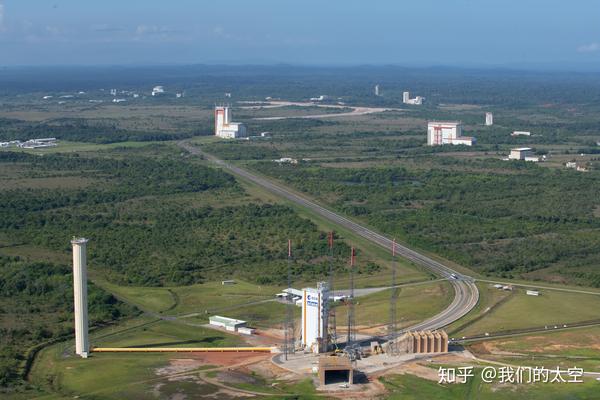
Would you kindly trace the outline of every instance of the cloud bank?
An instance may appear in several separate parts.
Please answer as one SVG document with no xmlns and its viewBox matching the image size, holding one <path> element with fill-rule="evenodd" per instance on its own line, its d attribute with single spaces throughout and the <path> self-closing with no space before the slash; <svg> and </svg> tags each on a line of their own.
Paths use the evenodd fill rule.
<svg viewBox="0 0 600 400">
<path fill-rule="evenodd" d="M 581 53 L 588 53 L 600 51 L 600 43 L 596 42 L 587 44 L 578 47 L 577 51 Z"/>
</svg>

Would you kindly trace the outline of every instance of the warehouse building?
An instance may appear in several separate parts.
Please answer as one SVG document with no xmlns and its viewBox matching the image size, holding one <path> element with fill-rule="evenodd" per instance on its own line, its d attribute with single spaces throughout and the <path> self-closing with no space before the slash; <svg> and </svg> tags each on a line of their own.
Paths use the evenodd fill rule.
<svg viewBox="0 0 600 400">
<path fill-rule="evenodd" d="M 235 332 L 239 330 L 239 328 L 245 328 L 247 324 L 246 321 L 229 318 L 221 316 L 209 316 L 209 324 L 214 326 L 223 328 L 229 331 Z"/>
<path fill-rule="evenodd" d="M 525 160 L 529 157 L 533 157 L 533 151 L 531 148 L 527 147 L 523 147 L 521 148 L 517 148 L 511 149 L 510 153 L 508 157 L 511 160 Z"/>
</svg>

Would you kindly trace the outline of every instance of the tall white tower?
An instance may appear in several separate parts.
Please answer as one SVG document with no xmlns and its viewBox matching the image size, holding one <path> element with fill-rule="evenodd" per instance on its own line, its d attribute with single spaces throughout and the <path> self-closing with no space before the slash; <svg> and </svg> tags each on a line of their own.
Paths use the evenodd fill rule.
<svg viewBox="0 0 600 400">
<path fill-rule="evenodd" d="M 75 330 L 76 354 L 83 358 L 87 358 L 89 351 L 88 326 L 87 284 L 86 245 L 88 240 L 84 238 L 74 238 L 71 242 L 73 250 L 73 271 L 74 293 Z"/>
<path fill-rule="evenodd" d="M 492 126 L 493 124 L 493 114 L 490 112 L 486 112 L 485 117 L 486 117 L 485 124 L 487 126 Z"/>
<path fill-rule="evenodd" d="M 403 93 L 403 103 L 407 104 L 408 102 L 409 104 L 410 96 L 410 92 L 406 91 L 404 92 Z"/>
<path fill-rule="evenodd" d="M 317 288 L 303 288 L 302 311 L 302 343 L 305 349 L 316 353 L 320 353 L 326 351 L 325 347 L 327 340 L 329 290 L 327 282 L 319 282 Z"/>
</svg>

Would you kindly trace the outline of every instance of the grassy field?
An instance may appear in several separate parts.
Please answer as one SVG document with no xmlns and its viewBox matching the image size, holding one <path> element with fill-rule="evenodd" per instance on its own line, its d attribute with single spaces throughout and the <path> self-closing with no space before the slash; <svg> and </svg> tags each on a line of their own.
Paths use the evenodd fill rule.
<svg viewBox="0 0 600 400">
<path fill-rule="evenodd" d="M 488 313 L 508 298 L 513 292 L 502 291 L 495 288 L 490 284 L 476 283 L 479 291 L 479 301 L 474 309 L 462 318 L 446 327 L 446 331 L 452 336 L 457 334 L 467 326 L 472 324 L 478 320 L 485 318 Z"/>
<path fill-rule="evenodd" d="M 380 379 L 391 393 L 387 398 L 391 399 L 416 400 L 426 399 L 447 400 L 473 400 L 477 399 L 494 400 L 517 400 L 522 399 L 537 400 L 592 399 L 596 399 L 600 384 L 592 379 L 588 379 L 584 384 L 549 384 L 513 385 L 485 384 L 477 375 L 466 384 L 442 385 L 435 382 L 411 375 L 396 375 Z"/>
<path fill-rule="evenodd" d="M 479 358 L 505 362 L 517 365 L 542 365 L 549 367 L 559 366 L 566 369 L 575 366 L 583 368 L 587 371 L 600 372 L 600 327 L 575 328 L 567 331 L 532 334 L 509 338 L 486 341 L 469 346 L 469 350 L 476 354 Z"/>
<path fill-rule="evenodd" d="M 403 288 L 399 289 L 397 303 L 397 320 L 400 327 L 408 326 L 426 319 L 438 313 L 451 303 L 454 293 L 450 284 L 446 281 L 441 281 L 428 284 Z M 365 296 L 356 298 L 355 313 L 356 325 L 361 326 L 377 326 L 387 324 L 390 317 L 389 307 L 391 294 L 391 290 L 385 290 Z M 339 309 L 342 315 L 345 315 L 345 308 L 341 305 Z M 344 318 L 336 320 L 343 325 Z"/>
<path fill-rule="evenodd" d="M 157 369 L 167 367 L 171 359 L 187 357 L 159 353 L 139 354 L 122 354 L 96 353 L 87 359 L 81 359 L 72 355 L 72 340 L 46 348 L 40 353 L 31 373 L 31 382 L 47 390 L 66 396 L 84 395 L 85 399 L 106 398 L 115 399 L 126 398 L 154 398 L 168 388 L 158 386 L 153 394 L 153 385 L 163 382 Z M 188 326 L 176 321 L 164 321 L 143 317 L 125 322 L 120 326 L 98 330 L 92 333 L 90 340 L 93 346 L 112 347 L 212 347 L 235 346 L 242 344 L 239 337 L 214 330 L 193 326 Z M 197 395 L 214 393 L 218 390 L 210 385 L 194 383 L 192 393 Z M 174 393 L 178 391 L 178 387 L 172 387 Z"/>
<path fill-rule="evenodd" d="M 515 289 L 514 295 L 509 299 L 487 313 L 485 317 L 457 332 L 458 336 L 467 336 L 489 332 L 494 332 L 535 327 L 560 325 L 589 320 L 595 320 L 599 318 L 600 296 L 545 290 L 541 291 L 541 296 L 527 296 L 524 289 Z M 488 291 L 498 290 L 492 288 Z"/>
</svg>

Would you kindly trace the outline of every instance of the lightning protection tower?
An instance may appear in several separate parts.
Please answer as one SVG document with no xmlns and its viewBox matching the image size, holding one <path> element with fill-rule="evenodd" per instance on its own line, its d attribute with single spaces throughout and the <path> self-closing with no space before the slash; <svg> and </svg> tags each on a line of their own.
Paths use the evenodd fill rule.
<svg viewBox="0 0 600 400">
<path fill-rule="evenodd" d="M 335 307 L 333 307 L 334 297 L 335 299 L 334 284 L 334 261 L 333 252 L 334 236 L 334 232 L 329 232 L 328 236 L 329 258 L 329 274 L 328 278 L 329 294 L 330 292 L 328 311 L 329 311 L 328 326 L 328 335 L 327 342 L 325 348 L 327 349 L 331 346 L 337 348 L 337 335 L 336 316 Z"/>
<path fill-rule="evenodd" d="M 292 294 L 288 292 L 286 298 L 286 314 L 284 330 L 285 335 L 284 340 L 284 352 L 285 360 L 288 360 L 288 355 L 295 353 L 295 330 L 293 316 L 293 299 Z M 290 238 L 288 244 L 287 271 L 287 286 L 289 290 L 292 286 L 292 273 L 291 269 L 292 253 L 292 246 Z"/>
<path fill-rule="evenodd" d="M 347 338 L 346 349 L 350 354 L 354 354 L 353 348 L 355 343 L 355 331 L 354 298 L 354 279 L 355 257 L 355 248 L 353 247 L 351 248 L 350 269 L 350 292 L 347 301 Z"/>
<path fill-rule="evenodd" d="M 73 256 L 73 272 L 74 294 L 75 330 L 76 354 L 83 358 L 87 358 L 89 351 L 88 326 L 87 284 L 86 247 L 88 240 L 84 238 L 74 238 L 71 240 Z"/>
<path fill-rule="evenodd" d="M 398 295 L 398 290 L 396 287 L 396 244 L 395 239 L 392 242 L 392 247 L 391 251 L 392 255 L 391 274 L 391 288 L 390 307 L 389 305 L 390 313 L 390 320 L 388 328 L 389 344 L 389 352 L 393 355 L 397 355 L 397 345 L 396 341 L 397 331 L 397 315 L 396 306 Z"/>
</svg>

